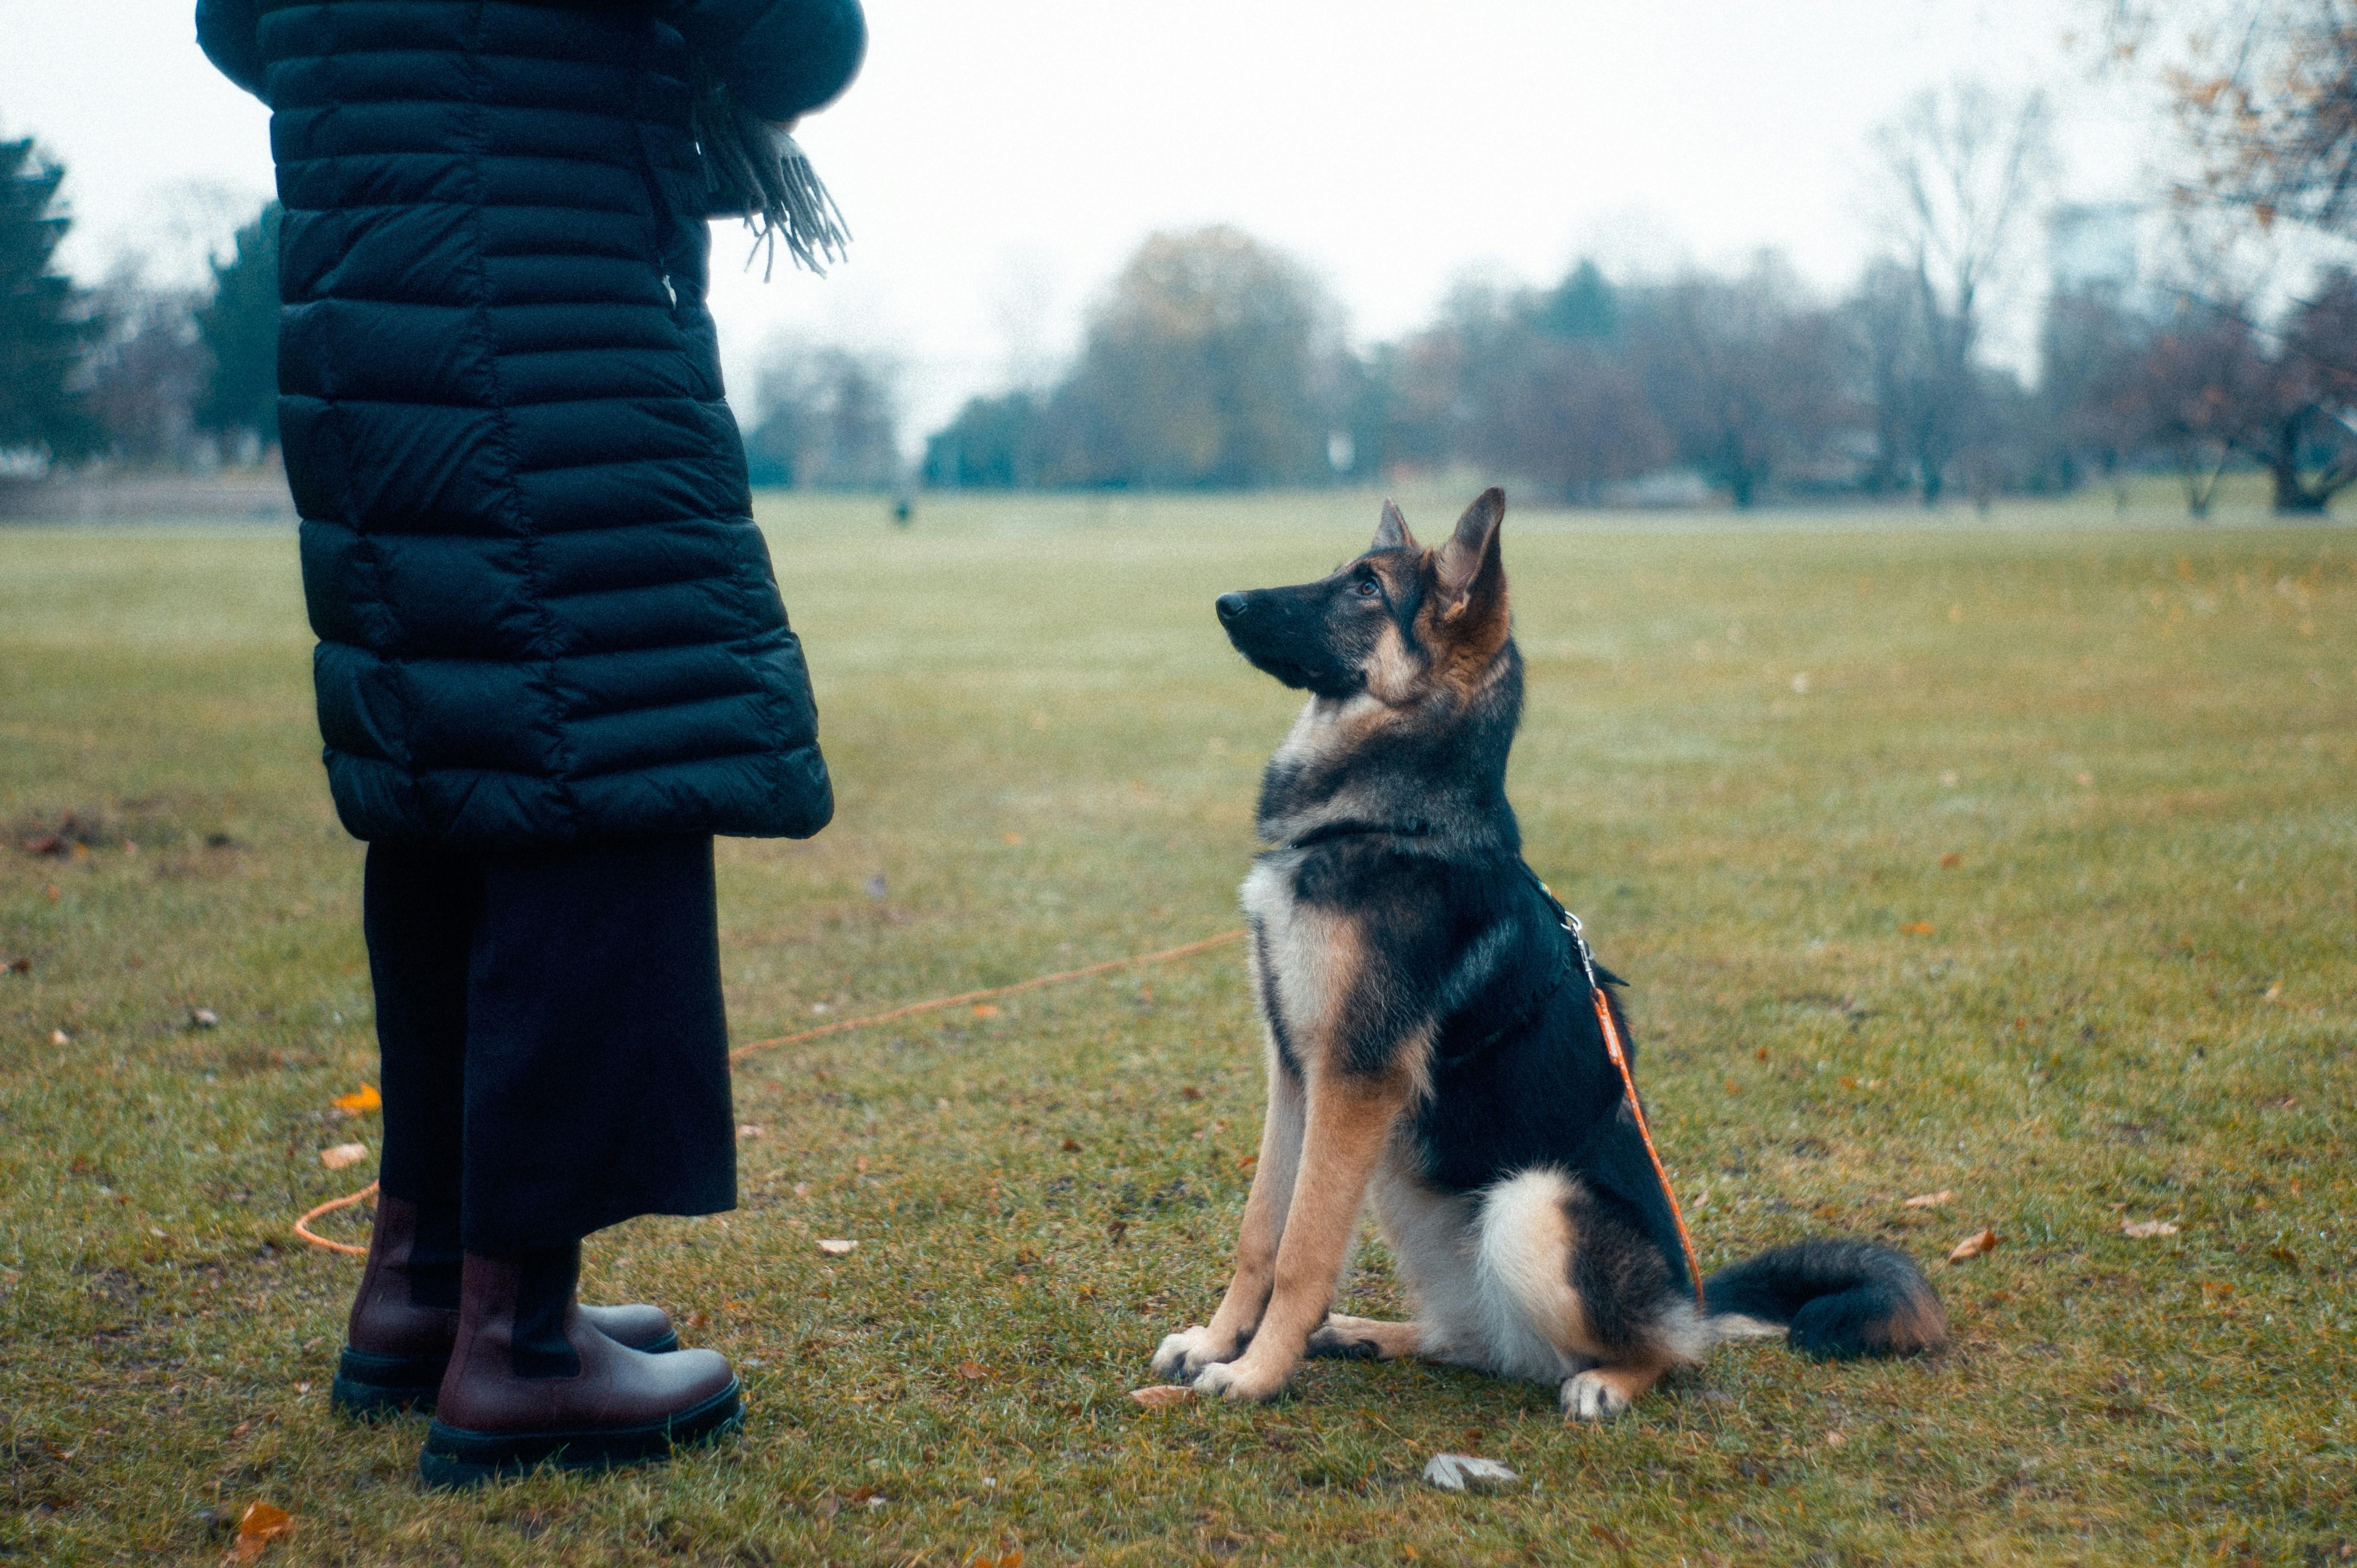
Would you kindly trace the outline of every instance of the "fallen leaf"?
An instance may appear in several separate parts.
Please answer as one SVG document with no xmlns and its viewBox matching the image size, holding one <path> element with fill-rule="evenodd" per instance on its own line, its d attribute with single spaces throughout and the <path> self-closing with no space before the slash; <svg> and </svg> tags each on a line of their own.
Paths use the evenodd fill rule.
<svg viewBox="0 0 2357 1568">
<path fill-rule="evenodd" d="M 1846 1445 L 1848 1440 L 1846 1434 L 1838 1428 L 1826 1431 L 1824 1440 L 1826 1446 L 1836 1448 Z"/>
<path fill-rule="evenodd" d="M 985 1003 L 974 1004 L 971 1012 L 974 1018 L 988 1018 L 999 1015 L 1001 1009 L 996 1004 Z"/>
<path fill-rule="evenodd" d="M 1924 936 L 1933 934 L 1935 929 L 1932 922 L 1918 920 L 1902 924 L 1900 929 L 1903 934 Z"/>
<path fill-rule="evenodd" d="M 1020 846 L 1024 841 L 1022 834 L 1012 832 L 1008 832 L 1003 834 L 1004 842 L 1010 846 Z"/>
<path fill-rule="evenodd" d="M 1194 1396 L 1194 1389 L 1186 1385 L 1152 1385 L 1130 1391 L 1129 1398 L 1146 1409 L 1159 1409 L 1191 1400 Z"/>
<path fill-rule="evenodd" d="M 239 1520 L 236 1537 L 227 1553 L 227 1560 L 232 1562 L 249 1562 L 260 1557 L 270 1542 L 290 1533 L 294 1527 L 294 1520 L 288 1513 L 268 1503 L 257 1500 L 247 1507 Z"/>
<path fill-rule="evenodd" d="M 1516 1484 L 1520 1478 L 1515 1471 L 1497 1461 L 1474 1455 L 1452 1454 L 1435 1454 L 1429 1458 L 1422 1473 L 1422 1479 L 1439 1489 L 1451 1492 L 1489 1492 L 1505 1489 Z"/>
<path fill-rule="evenodd" d="M 210 1029 L 219 1026 L 220 1018 L 217 1013 L 210 1008 L 199 1006 L 190 1008 L 189 1020 L 191 1027 L 201 1029 Z"/>
<path fill-rule="evenodd" d="M 53 1029 L 50 1038 L 51 1044 L 57 1046 L 66 1046 L 71 1044 L 71 1038 L 67 1032 L 62 1029 Z"/>
<path fill-rule="evenodd" d="M 382 1110 L 382 1102 L 380 1091 L 372 1086 L 364 1084 L 354 1092 L 336 1097 L 331 1102 L 338 1110 L 353 1116 Z"/>
<path fill-rule="evenodd" d="M 980 1380 L 988 1377 L 987 1369 L 980 1364 L 971 1359 L 960 1363 L 956 1369 L 958 1376 L 968 1380 Z"/>
<path fill-rule="evenodd" d="M 1061 1142 L 1060 1147 L 1062 1152 L 1079 1152 L 1082 1145 L 1075 1139 L 1067 1136 Z"/>
<path fill-rule="evenodd" d="M 1914 1208 L 1936 1208 L 1953 1199 L 1955 1196 L 1953 1189 L 1942 1189 L 1934 1192 L 1908 1197 L 1904 1201 L 1904 1207 Z"/>
<path fill-rule="evenodd" d="M 817 1240 L 817 1245 L 823 1251 L 832 1255 L 845 1255 L 855 1250 L 858 1244 L 856 1240 L 828 1238 Z"/>
<path fill-rule="evenodd" d="M 343 1169 L 367 1157 L 368 1151 L 365 1144 L 358 1143 L 346 1143 L 324 1148 L 319 1153 L 319 1158 L 323 1165 L 331 1170 Z"/>
<path fill-rule="evenodd" d="M 7 969 L 10 972 L 20 973 L 30 973 L 34 961 L 28 957 L 18 957 L 9 961 Z"/>
<path fill-rule="evenodd" d="M 2179 1234 L 2179 1227 L 2176 1221 L 2157 1220 L 2124 1221 L 2122 1227 L 2123 1234 L 2132 1239 L 2147 1239 Z"/>
<path fill-rule="evenodd" d="M 1948 852 L 1940 857 L 1939 864 L 1943 868 L 1953 869 L 1961 866 L 1964 859 L 1960 852 Z"/>
<path fill-rule="evenodd" d="M 1200 1101 L 1202 1097 L 1202 1091 L 1197 1086 L 1188 1085 L 1181 1088 L 1181 1097 L 1189 1101 Z"/>
<path fill-rule="evenodd" d="M 1952 1265 L 1964 1262 L 1990 1252 L 1998 1245 L 2000 1239 L 1993 1230 L 1986 1229 L 1959 1241 L 1948 1255 L 1947 1262 Z"/>
<path fill-rule="evenodd" d="M 797 1181 L 791 1187 L 792 1195 L 797 1197 L 806 1197 L 810 1196 L 812 1190 L 811 1184 L 806 1181 Z"/>
</svg>

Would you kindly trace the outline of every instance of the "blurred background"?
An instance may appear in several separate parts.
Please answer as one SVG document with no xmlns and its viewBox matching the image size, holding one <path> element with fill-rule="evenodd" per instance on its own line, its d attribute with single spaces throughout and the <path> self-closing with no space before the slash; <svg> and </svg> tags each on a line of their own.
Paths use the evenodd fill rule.
<svg viewBox="0 0 2357 1568">
<path fill-rule="evenodd" d="M 713 300 L 757 485 L 911 496 L 918 489 L 1200 489 L 1406 483 L 1474 473 L 1571 506 L 1751 508 L 2079 496 L 2209 512 L 2215 499 L 2314 514 L 2357 477 L 2357 287 L 2345 239 L 2357 226 L 2357 5 L 2336 0 L 1826 0 L 1769 8 L 1723 0 L 1648 8 L 1538 0 L 1214 0 L 1176 10 L 1049 0 L 874 0 L 866 75 L 802 135 L 856 234 L 852 260 L 827 279 L 747 267 L 744 231 L 716 225 Z M 266 111 L 215 74 L 195 48 L 188 0 L 0 2 L 0 516 L 275 515 L 273 232 Z"/>
</svg>

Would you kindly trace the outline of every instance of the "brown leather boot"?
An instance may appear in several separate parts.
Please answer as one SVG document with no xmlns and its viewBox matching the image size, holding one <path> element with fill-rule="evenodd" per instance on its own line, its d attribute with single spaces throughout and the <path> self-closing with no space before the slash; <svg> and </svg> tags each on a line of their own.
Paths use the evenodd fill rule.
<svg viewBox="0 0 2357 1568">
<path fill-rule="evenodd" d="M 459 1332 L 420 1460 L 421 1477 L 429 1487 L 463 1487 L 549 1465 L 566 1469 L 595 1469 L 668 1459 L 676 1445 L 708 1441 L 736 1428 L 743 1416 L 739 1384 L 723 1356 L 703 1348 L 652 1355 L 620 1345 L 593 1326 L 572 1299 L 578 1248 L 508 1257 L 465 1255 Z"/>
<path fill-rule="evenodd" d="M 460 1254 L 455 1220 L 423 1213 L 415 1203 L 380 1195 L 363 1277 L 350 1312 L 347 1337 L 331 1389 L 331 1407 L 346 1415 L 367 1419 L 409 1410 L 432 1411 L 459 1325 Z M 651 1354 L 678 1349 L 678 1337 L 664 1312 L 651 1305 L 580 1308 L 586 1318 L 617 1342 Z"/>
</svg>

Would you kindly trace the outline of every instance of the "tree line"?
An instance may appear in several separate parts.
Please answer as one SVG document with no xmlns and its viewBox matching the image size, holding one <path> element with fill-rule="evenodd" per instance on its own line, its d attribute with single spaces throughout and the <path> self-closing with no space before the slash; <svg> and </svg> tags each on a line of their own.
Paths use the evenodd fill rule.
<svg viewBox="0 0 2357 1568">
<path fill-rule="evenodd" d="M 275 381 L 277 206 L 270 202 L 240 228 L 198 287 L 151 284 L 136 261 L 124 263 L 94 286 L 82 286 L 57 268 L 55 253 L 70 226 L 59 197 L 66 170 L 27 137 L 0 143 L 0 473 L 24 475 L 98 459 L 135 467 L 180 467 L 255 457 L 276 442 Z"/>
<path fill-rule="evenodd" d="M 1988 324 L 1998 301 L 2029 292 L 2052 190 L 2051 134 L 2043 101 L 1962 83 L 1921 94 L 1873 136 L 1883 245 L 1846 290 L 1820 292 L 1772 250 L 1729 266 L 1616 277 L 1587 258 L 1542 286 L 1475 279 L 1453 288 L 1426 324 L 1389 342 L 1352 346 L 1337 303 L 1313 271 L 1250 235 L 1223 225 L 1148 237 L 1087 311 L 1078 351 L 1048 381 L 973 398 L 906 463 L 897 364 L 842 347 L 787 340 L 762 358 L 743 412 L 746 450 L 756 484 L 830 487 L 1229 489 L 1351 482 L 1467 467 L 1579 503 L 1713 490 L 1739 509 L 1783 496 L 1943 499 L 2061 491 L 2146 471 L 2173 471 L 2197 516 L 2236 467 L 2265 472 L 2278 510 L 2315 513 L 2357 479 L 2357 271 L 2318 267 L 2293 287 L 2242 261 L 2241 241 L 2293 227 L 2341 242 L 2357 235 L 2357 0 L 2209 0 L 2194 18 L 2242 40 L 2222 56 L 2178 5 L 2123 3 L 2115 9 L 2113 58 L 2147 60 L 2186 133 L 2167 209 L 2207 242 L 2179 246 L 2161 272 L 2058 274 L 2040 306 L 2034 375 L 1992 357 Z M 128 466 L 187 466 L 256 454 L 274 443 L 276 208 L 258 211 L 194 288 L 154 287 L 131 265 L 83 288 L 56 268 L 63 171 L 27 138 L 0 144 L 0 476 L 98 459 Z"/>
</svg>

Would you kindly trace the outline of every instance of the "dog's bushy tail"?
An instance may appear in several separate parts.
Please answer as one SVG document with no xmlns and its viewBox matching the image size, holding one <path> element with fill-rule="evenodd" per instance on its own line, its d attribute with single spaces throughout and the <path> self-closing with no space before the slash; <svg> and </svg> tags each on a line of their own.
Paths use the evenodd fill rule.
<svg viewBox="0 0 2357 1568">
<path fill-rule="evenodd" d="M 1906 1356 L 1942 1348 L 1947 1343 L 1947 1322 L 1938 1294 L 1913 1260 L 1889 1247 L 1847 1240 L 1820 1239 L 1776 1248 L 1714 1273 L 1704 1283 L 1710 1319 L 1730 1318 L 1786 1326 L 1788 1343 L 1803 1353 L 1822 1359 Z M 1733 1323 L 1725 1326 L 1727 1337 L 1740 1337 L 1745 1328 Z"/>
</svg>

